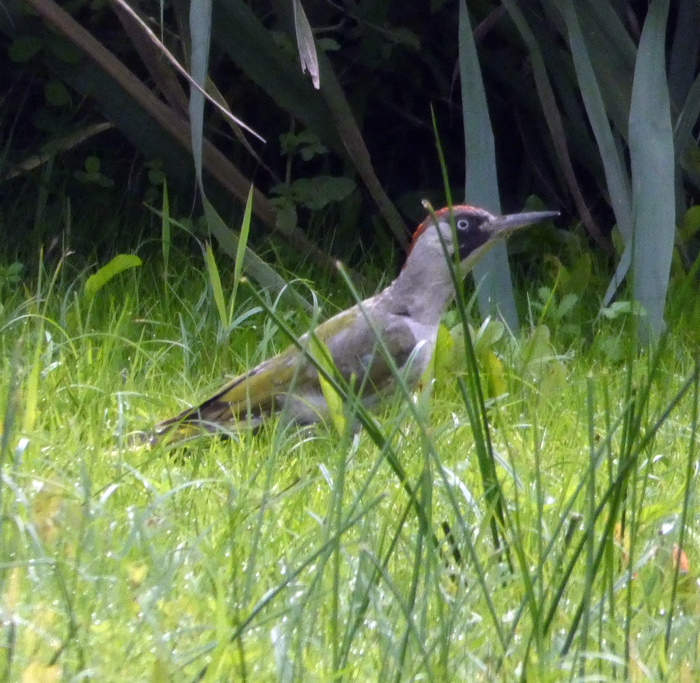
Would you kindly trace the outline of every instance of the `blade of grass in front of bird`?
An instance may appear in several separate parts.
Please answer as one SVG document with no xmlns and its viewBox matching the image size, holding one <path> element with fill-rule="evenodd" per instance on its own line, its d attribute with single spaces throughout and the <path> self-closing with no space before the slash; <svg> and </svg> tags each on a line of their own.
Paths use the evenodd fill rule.
<svg viewBox="0 0 700 683">
<path fill-rule="evenodd" d="M 488 423 L 488 417 L 476 359 L 470 333 L 462 283 L 459 274 L 459 255 L 455 251 L 454 262 L 449 256 L 440 233 L 438 232 L 447 261 L 450 266 L 450 272 L 456 294 L 456 302 L 459 318 L 462 324 L 467 365 L 467 375 L 468 387 L 459 378 L 459 384 L 472 426 L 477 456 L 487 503 L 494 516 L 490 523 L 493 542 L 497 550 L 501 548 L 498 525 L 506 529 L 503 496 L 498 479 Z M 433 127 L 448 205 L 452 206 L 446 165 L 437 129 L 437 124 L 433 110 L 432 115 Z M 512 564 L 506 548 L 506 559 L 512 570 Z M 453 233 L 455 233 L 454 218 L 450 211 Z"/>
<path fill-rule="evenodd" d="M 325 378 L 320 372 L 318 377 L 322 392 L 324 398 L 330 415 L 331 421 L 339 437 L 345 437 L 347 424 L 345 417 L 343 407 L 343 398 Z M 335 365 L 328 349 L 313 333 L 310 340 L 309 350 L 320 366 L 322 366 L 329 375 L 334 375 L 336 371 Z"/>
<path fill-rule="evenodd" d="M 411 398 L 410 393 L 401 374 L 396 367 L 382 338 L 371 319 L 366 315 L 367 324 L 374 329 L 378 345 L 394 375 L 402 395 L 406 398 L 408 408 L 421 432 L 424 449 L 427 449 L 436 464 L 436 468 L 444 482 L 449 502 L 453 509 L 464 541 L 467 546 L 469 556 L 473 563 L 491 617 L 504 652 L 505 647 L 501 625 L 486 584 L 485 573 L 481 565 L 479 557 L 469 535 L 469 531 L 460 510 L 459 505 L 453 493 L 451 484 L 441 463 L 432 439 L 427 432 L 425 422 Z M 419 522 L 427 528 L 430 515 L 422 508 L 413 489 L 408 482 L 405 472 L 392 449 L 386 447 L 386 459 L 396 474 L 414 505 Z M 359 303 L 359 296 L 348 276 L 341 267 L 341 272 L 349 288 Z M 434 549 L 439 549 L 440 544 L 433 530 L 431 534 Z M 489 520 L 493 520 L 494 510 L 490 508 Z M 443 162 L 443 174 L 445 169 Z"/>
<path fill-rule="evenodd" d="M 416 605 L 416 598 L 420 581 L 422 577 L 423 561 L 423 542 L 431 530 L 432 490 L 432 482 L 430 464 L 430 456 L 426 449 L 423 449 L 424 463 L 419 490 L 421 494 L 420 501 L 422 508 L 426 511 L 427 525 L 419 524 L 416 533 L 416 540 L 414 548 L 413 570 L 408 598 L 406 602 L 405 613 L 406 625 L 399 649 L 398 658 L 394 683 L 400 683 L 404 672 L 404 666 L 409 642 L 409 638 L 412 634 L 412 630 L 418 628 L 419 620 L 413 618 Z M 426 641 L 419 633 L 415 633 L 417 641 L 421 645 Z M 426 656 L 423 661 L 428 661 Z"/>
<path fill-rule="evenodd" d="M 363 406 L 361 402 L 357 402 L 355 416 L 377 446 L 384 452 L 387 461 L 396 475 L 402 487 L 406 492 L 420 519 L 424 514 L 417 499 L 416 494 L 396 453 L 382 433 L 376 421 Z M 301 351 L 312 366 L 345 401 L 349 400 L 350 388 L 342 377 L 336 377 L 329 373 L 316 359 L 294 333 L 284 320 L 275 312 L 252 286 L 250 290 L 253 296 L 293 345 Z M 352 283 L 345 272 L 341 271 L 348 284 L 352 289 Z M 408 393 L 404 382 L 402 389 Z M 387 361 L 391 360 L 387 350 Z M 399 373 L 398 380 L 402 381 Z M 377 343 L 381 344 L 381 337 Z"/>
</svg>

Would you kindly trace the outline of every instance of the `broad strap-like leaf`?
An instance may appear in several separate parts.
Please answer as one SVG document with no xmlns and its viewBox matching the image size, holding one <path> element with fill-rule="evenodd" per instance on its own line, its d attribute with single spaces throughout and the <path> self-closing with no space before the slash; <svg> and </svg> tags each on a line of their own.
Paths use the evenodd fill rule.
<svg viewBox="0 0 700 683">
<path fill-rule="evenodd" d="M 465 202 L 482 207 L 496 214 L 501 212 L 496 163 L 494 139 L 478 57 L 465 0 L 459 0 L 459 63 L 462 99 L 463 126 L 465 141 L 466 175 L 465 186 Z M 474 267 L 473 272 L 481 314 L 484 318 L 497 310 L 511 329 L 515 330 L 519 327 L 505 242 L 494 246 Z"/>
<path fill-rule="evenodd" d="M 665 65 L 665 33 L 669 0 L 652 0 L 644 25 L 639 45 L 633 85 L 629 127 L 629 137 L 635 229 L 632 260 L 634 298 L 646 309 L 648 325 L 640 325 L 641 340 L 658 338 L 664 328 L 663 315 L 675 235 L 675 170 L 673 136 L 668 88 Z"/>
</svg>

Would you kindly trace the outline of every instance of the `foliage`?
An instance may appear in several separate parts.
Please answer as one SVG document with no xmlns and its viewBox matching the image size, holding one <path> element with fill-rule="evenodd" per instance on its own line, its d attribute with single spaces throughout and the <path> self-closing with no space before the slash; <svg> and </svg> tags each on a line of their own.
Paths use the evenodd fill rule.
<svg viewBox="0 0 700 683">
<path fill-rule="evenodd" d="M 474 2 L 436 2 L 428 4 L 367 2 L 360 6 L 278 1 L 264 7 L 235 0 L 202 2 L 145 5 L 138 13 L 124 4 L 74 2 L 62 7 L 50 0 L 14 0 L 0 16 L 4 84 L 2 182 L 15 205 L 3 207 L 2 230 L 15 225 L 13 249 L 38 248 L 66 238 L 65 214 L 120 206 L 125 199 L 114 187 L 130 186 L 129 208 L 137 213 L 142 198 L 151 192 L 149 164 L 160 163 L 169 180 L 176 212 L 185 213 L 194 187 L 190 150 L 205 173 L 207 198 L 221 218 L 213 234 L 233 257 L 232 203 L 241 211 L 254 178 L 253 214 L 261 229 L 252 231 L 250 249 L 261 254 L 283 241 L 332 273 L 336 255 L 358 264 L 367 248 L 382 247 L 385 262 L 421 216 L 420 197 L 441 205 L 443 195 L 429 109 L 433 108 L 455 200 L 463 177 L 468 194 L 483 204 L 493 204 L 496 166 L 503 209 L 520 210 L 530 195 L 583 222 L 582 247 L 594 263 L 612 257 L 615 231 L 624 245 L 616 263 L 604 262 L 593 298 L 609 304 L 632 263 L 632 296 L 643 304 L 652 336 L 659 336 L 669 271 L 688 273 L 699 251 L 697 230 L 674 231 L 699 196 L 697 125 L 700 102 L 698 11 L 696 0 L 655 0 L 649 4 L 600 0 Z M 70 248 L 96 243 L 111 251 L 125 228 L 113 225 L 95 235 L 69 235 Z M 179 78 L 189 70 L 209 93 L 209 104 L 194 86 L 191 99 Z M 133 221 L 133 238 L 144 229 L 143 221 Z M 259 267 L 253 277 L 270 280 L 270 273 Z M 458 59 L 462 93 L 454 87 Z M 163 60 L 161 37 L 173 59 Z M 267 142 L 245 133 L 246 124 Z M 140 152 L 135 158 L 123 139 Z M 465 177 L 463 138 L 468 156 Z"/>
<path fill-rule="evenodd" d="M 67 275 L 67 264 L 43 274 L 27 293 L 3 292 L 0 348 L 9 362 L 2 368 L 2 515 L 0 592 L 4 614 L 2 673 L 6 679 L 59 680 L 83 677 L 182 680 L 228 678 L 306 680 L 314 676 L 402 681 L 416 678 L 487 681 L 584 679 L 691 680 L 699 668 L 696 645 L 699 625 L 696 458 L 700 382 L 693 346 L 685 347 L 682 322 L 652 355 L 636 356 L 631 345 L 616 364 L 579 339 L 562 348 L 558 330 L 564 319 L 586 330 L 585 307 L 565 311 L 544 292 L 530 294 L 542 304 L 535 326 L 519 338 L 494 319 L 474 329 L 473 351 L 485 380 L 498 367 L 498 383 L 487 382 L 482 418 L 478 418 L 478 378 L 457 355 L 439 378 L 431 397 L 390 409 L 359 434 L 299 431 L 277 424 L 227 440 L 200 437 L 184 447 L 135 448 L 128 435 L 179 409 L 219 382 L 221 373 L 251 366 L 286 343 L 277 323 L 303 332 L 303 317 L 264 299 L 267 316 L 240 289 L 235 306 L 240 319 L 227 344 L 218 343 L 220 308 L 206 265 L 195 271 L 186 256 L 173 249 L 167 278 L 147 265 L 125 270 L 95 293 L 89 305 L 79 294 L 88 277 Z M 490 452 L 504 508 L 495 548 L 491 528 L 495 509 L 477 459 Z M 615 332 L 632 341 L 634 329 L 620 330 L 618 317 L 595 322 L 595 339 Z M 465 348 L 459 311 L 452 311 L 454 348 Z"/>
</svg>

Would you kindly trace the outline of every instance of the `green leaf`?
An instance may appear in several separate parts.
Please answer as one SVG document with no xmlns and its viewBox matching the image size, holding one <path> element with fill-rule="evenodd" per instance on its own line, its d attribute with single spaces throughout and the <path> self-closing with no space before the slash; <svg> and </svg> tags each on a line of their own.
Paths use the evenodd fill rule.
<svg viewBox="0 0 700 683">
<path fill-rule="evenodd" d="M 159 168 L 151 168 L 148 172 L 148 179 L 151 184 L 157 187 L 161 187 L 165 182 L 166 177 L 164 171 Z"/>
<path fill-rule="evenodd" d="M 87 157 L 84 163 L 84 166 L 87 173 L 91 175 L 98 175 L 100 171 L 100 160 L 96 155 L 92 155 Z"/>
<path fill-rule="evenodd" d="M 59 129 L 60 125 L 60 120 L 53 111 L 45 107 L 41 106 L 34 111 L 31 118 L 33 125 L 38 129 L 46 132 L 53 133 Z"/>
<path fill-rule="evenodd" d="M 553 359 L 555 353 L 550 342 L 551 333 L 549 329 L 546 325 L 541 324 L 534 329 L 530 337 L 523 346 L 521 353 L 521 357 L 523 365 L 523 374 L 531 374 L 535 376 L 539 376 L 541 372 L 543 364 Z"/>
<path fill-rule="evenodd" d="M 286 197 L 281 197 L 270 202 L 276 207 L 276 226 L 283 234 L 292 230 L 297 226 L 297 215 L 296 206 L 292 200 Z"/>
<path fill-rule="evenodd" d="M 482 324 L 476 335 L 474 335 L 473 345 L 475 353 L 478 357 L 483 355 L 493 347 L 503 336 L 505 332 L 505 326 L 503 322 L 497 319 L 488 318 Z"/>
<path fill-rule="evenodd" d="M 89 300 L 113 278 L 124 270 L 140 266 L 142 262 L 138 256 L 129 254 L 119 254 L 108 263 L 87 279 L 84 286 L 84 296 Z"/>
<path fill-rule="evenodd" d="M 443 382 L 452 377 L 455 371 L 457 362 L 456 357 L 455 341 L 450 332 L 444 324 L 439 324 L 438 331 L 432 361 L 428 366 L 425 372 L 421 384 L 428 385 L 431 378 L 433 378 L 438 382 Z M 462 325 L 458 329 L 463 330 Z"/>
<path fill-rule="evenodd" d="M 51 79 L 45 86 L 44 91 L 46 102 L 52 106 L 59 107 L 67 106 L 70 102 L 70 94 L 63 82 L 57 79 Z"/>
<path fill-rule="evenodd" d="M 405 27 L 395 27 L 391 28 L 385 29 L 385 35 L 392 41 L 398 44 L 411 48 L 416 51 L 420 51 L 420 38 L 416 33 Z"/>
<path fill-rule="evenodd" d="M 324 52 L 334 52 L 340 50 L 340 45 L 337 41 L 332 38 L 326 37 L 322 38 L 319 38 L 316 42 L 318 49 Z"/>
<path fill-rule="evenodd" d="M 313 210 L 318 210 L 323 208 L 330 202 L 343 200 L 351 194 L 356 188 L 355 182 L 351 178 L 322 175 L 309 178 L 303 178 L 293 182 L 291 186 L 295 200 Z"/>
<path fill-rule="evenodd" d="M 622 315 L 636 315 L 642 317 L 646 315 L 646 311 L 640 303 L 636 301 L 616 301 L 609 306 L 602 309 L 601 312 L 603 316 L 609 319 L 615 319 Z"/>
<path fill-rule="evenodd" d="M 25 63 L 32 59 L 39 51 L 43 45 L 42 39 L 32 35 L 18 36 L 9 46 L 8 53 L 11 60 L 16 63 Z"/>
<path fill-rule="evenodd" d="M 692 238 L 700 229 L 700 205 L 696 205 L 689 208 L 684 215 L 679 228 L 679 234 L 683 242 L 686 242 Z"/>
</svg>

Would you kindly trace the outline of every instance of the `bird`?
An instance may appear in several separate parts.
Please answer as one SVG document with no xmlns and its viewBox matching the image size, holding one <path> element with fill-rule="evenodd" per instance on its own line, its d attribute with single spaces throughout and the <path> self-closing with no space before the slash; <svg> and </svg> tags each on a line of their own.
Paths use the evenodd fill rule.
<svg viewBox="0 0 700 683">
<path fill-rule="evenodd" d="M 455 205 L 431 213 L 417 228 L 412 238 L 405 263 L 396 279 L 379 293 L 330 318 L 283 351 L 231 380 L 203 402 L 154 425 L 156 439 L 172 433 L 188 436 L 195 432 L 230 432 L 238 428 L 257 427 L 274 415 L 283 415 L 292 422 L 305 425 L 328 420 L 330 414 L 317 368 L 309 357 L 313 337 L 325 346 L 338 374 L 349 384 L 358 387 L 359 398 L 366 408 L 373 409 L 396 390 L 395 367 L 402 373 L 407 388 L 414 388 L 429 364 L 436 341 L 441 318 L 455 296 L 455 286 L 448 259 L 459 263 L 460 282 L 485 252 L 517 229 L 559 216 L 557 211 L 541 211 L 499 215 L 470 205 Z"/>
</svg>

